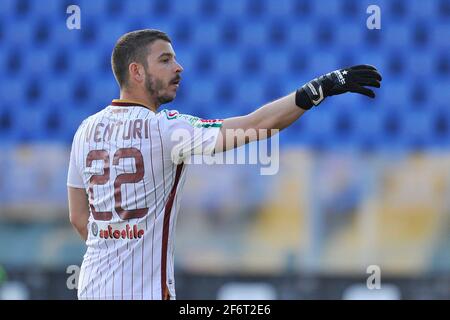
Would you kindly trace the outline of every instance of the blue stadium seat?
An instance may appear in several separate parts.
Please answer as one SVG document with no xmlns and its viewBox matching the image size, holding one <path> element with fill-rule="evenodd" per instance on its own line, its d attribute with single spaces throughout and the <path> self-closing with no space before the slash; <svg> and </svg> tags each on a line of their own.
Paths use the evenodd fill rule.
<svg viewBox="0 0 450 320">
<path fill-rule="evenodd" d="M 177 43 L 177 45 L 190 45 L 193 40 L 193 31 L 195 28 L 195 24 L 189 19 L 185 18 L 178 20 L 174 24 L 173 22 L 173 27 L 170 32 L 170 27 L 163 25 L 160 29 L 169 34 L 169 35 L 174 43 Z"/>
<path fill-rule="evenodd" d="M 385 69 L 390 75 L 392 80 L 400 81 L 402 80 L 408 70 L 408 59 L 405 59 L 406 53 L 403 51 L 393 51 L 386 55 L 386 69 Z"/>
<path fill-rule="evenodd" d="M 335 70 L 341 67 L 338 63 L 338 56 L 335 54 L 329 52 L 325 52 L 319 56 L 317 55 L 312 55 L 310 58 L 310 70 L 314 72 L 315 73 L 311 76 L 316 77 L 320 75 L 330 71 Z"/>
<path fill-rule="evenodd" d="M 435 15 L 438 14 L 441 21 L 445 22 L 445 19 L 447 19 L 447 22 L 450 15 L 450 3 L 446 0 L 440 0 L 438 5 L 437 3 L 436 7 L 438 8 L 434 13 Z"/>
<path fill-rule="evenodd" d="M 443 106 L 434 112 L 432 120 L 431 130 L 433 131 L 432 134 L 431 139 L 435 142 L 437 146 L 444 147 L 448 147 L 450 144 L 450 119 L 446 106 Z"/>
<path fill-rule="evenodd" d="M 433 28 L 431 37 L 432 37 L 433 44 L 437 50 L 447 49 L 446 50 L 450 49 L 450 44 L 448 40 L 450 36 L 450 31 L 448 27 L 448 21 L 447 24 L 443 23 L 438 25 L 435 25 Z"/>
<path fill-rule="evenodd" d="M 411 107 L 410 102 L 410 93 L 411 88 L 407 82 L 401 81 L 394 81 L 396 82 L 391 81 L 386 85 L 383 80 L 383 90 L 378 90 L 377 95 L 378 102 L 382 105 L 392 105 L 400 106 L 406 110 L 406 108 Z"/>
<path fill-rule="evenodd" d="M 407 3 L 406 1 L 398 0 L 393 0 L 391 1 L 383 1 L 385 2 L 380 5 L 380 8 L 390 8 L 387 11 L 385 15 L 386 19 L 388 22 L 403 21 L 407 18 L 410 13 L 410 7 Z"/>
<path fill-rule="evenodd" d="M 52 31 L 52 40 L 55 45 L 55 48 L 66 48 L 75 50 L 78 44 L 79 39 L 81 36 L 81 31 L 79 30 L 73 29 L 75 30 L 70 30 L 65 27 L 60 27 L 62 28 L 53 28 Z M 83 26 L 83 21 L 82 23 L 82 28 Z"/>
<path fill-rule="evenodd" d="M 438 1 L 428 1 L 414 0 L 409 3 L 409 15 L 412 17 L 421 19 L 422 18 L 428 20 L 430 16 L 431 17 L 435 15 L 439 12 Z"/>
<path fill-rule="evenodd" d="M 243 1 L 245 4 L 245 11 L 244 15 L 249 19 L 251 20 L 256 19 L 265 19 L 263 18 L 267 15 L 268 5 L 267 1 L 261 0 L 263 1 L 253 0 L 246 0 L 248 1 Z"/>
<path fill-rule="evenodd" d="M 10 62 L 10 55 L 8 51 L 6 50 L 1 50 L 0 53 L 0 66 L 1 70 L 8 70 Z M 2 75 L 3 74 L 0 74 L 0 78 Z"/>
<path fill-rule="evenodd" d="M 291 14 L 294 7 L 295 1 L 291 0 L 280 0 L 276 1 L 267 1 L 265 2 L 266 6 L 266 14 L 273 18 L 285 20 L 284 19 L 291 17 Z"/>
<path fill-rule="evenodd" d="M 52 77 L 47 80 L 45 87 L 45 96 L 46 102 L 50 105 L 56 104 L 60 105 L 64 108 L 69 108 L 70 105 L 74 103 L 72 98 L 72 94 L 74 83 L 75 83 L 73 79 L 74 75 L 70 76 L 70 74 L 60 77 Z"/>
<path fill-rule="evenodd" d="M 344 50 L 350 51 L 353 50 L 358 50 L 360 46 L 364 39 L 365 34 L 364 33 L 365 30 L 361 29 L 357 24 L 345 22 L 339 24 L 339 27 L 335 29 L 335 40 L 338 45 Z"/>
<path fill-rule="evenodd" d="M 343 0 L 345 1 L 340 1 L 340 16 L 343 17 L 346 22 L 350 21 L 358 21 L 360 18 L 360 14 L 369 6 L 367 5 L 361 1 L 357 0 Z"/>
<path fill-rule="evenodd" d="M 14 23 L 16 24 L 11 24 L 5 27 L 4 38 L 3 42 L 8 44 L 8 46 L 12 46 L 23 47 L 32 43 L 33 43 L 34 27 L 31 23 Z"/>
<path fill-rule="evenodd" d="M 160 17 L 165 17 L 169 16 L 172 7 L 172 3 L 168 1 L 162 0 L 156 0 L 151 2 L 152 4 L 150 11 L 152 16 L 155 17 L 159 16 Z"/>
<path fill-rule="evenodd" d="M 242 70 L 240 69 L 241 63 L 241 55 L 242 55 L 239 51 L 227 48 L 223 48 L 223 50 L 218 51 L 216 57 L 218 61 L 217 64 L 217 70 L 221 75 L 226 76 L 237 76 Z"/>
<path fill-rule="evenodd" d="M 199 17 L 200 15 L 202 19 L 210 19 L 215 20 L 216 17 L 219 12 L 219 3 L 215 1 L 201 0 L 198 4 L 197 10 Z"/>
<path fill-rule="evenodd" d="M 450 58 L 448 54 L 444 53 L 441 53 L 437 54 L 433 62 L 434 62 L 434 69 L 432 72 L 438 77 L 447 79 L 450 78 Z"/>
<path fill-rule="evenodd" d="M 216 62 L 216 58 L 214 56 L 213 52 L 207 48 L 203 47 L 198 51 L 196 52 L 195 57 L 194 69 L 197 75 L 202 76 L 209 76 L 214 73 L 215 66 Z"/>
<path fill-rule="evenodd" d="M 345 141 L 351 141 L 352 137 L 356 130 L 355 117 L 347 110 L 346 110 L 345 106 L 335 106 L 339 111 L 334 116 L 333 130 L 332 134 L 335 136 L 336 140 L 343 140 L 338 143 L 345 143 Z"/>
<path fill-rule="evenodd" d="M 341 4 L 342 4 L 340 0 L 330 0 L 325 3 L 317 1 L 314 1 L 310 2 L 311 9 L 311 13 L 315 16 L 315 19 L 322 19 L 329 20 L 328 18 L 332 17 L 335 13 L 339 14 L 341 12 L 340 8 Z M 341 17 L 338 14 L 337 18 Z"/>
<path fill-rule="evenodd" d="M 408 64 L 408 74 L 412 77 L 417 77 L 425 80 L 425 79 L 435 76 L 432 74 L 434 66 L 433 56 L 421 54 L 420 52 L 412 52 L 404 55 L 404 59 Z"/>
<path fill-rule="evenodd" d="M 103 102 L 99 105 L 93 106 L 97 108 L 108 105 L 112 100 L 119 97 L 119 88 L 117 83 L 111 74 L 110 79 L 102 79 L 102 81 L 98 81 L 94 80 L 95 84 L 91 84 L 92 89 L 91 93 L 94 101 Z"/>
<path fill-rule="evenodd" d="M 334 120 L 334 112 L 329 109 L 327 110 L 325 109 L 321 110 L 317 109 L 315 114 L 310 117 L 308 125 L 308 132 L 310 132 L 312 136 L 325 137 L 332 135 L 335 131 L 334 130 L 335 121 Z"/>
<path fill-rule="evenodd" d="M 30 6 L 31 6 L 30 10 L 33 12 L 33 16 L 38 17 L 47 21 L 52 21 L 50 20 L 59 15 L 66 14 L 66 10 L 69 3 L 66 4 L 67 1 L 63 2 L 59 0 L 46 0 L 44 5 L 35 1 L 29 1 Z M 90 0 L 82 4 L 82 9 L 86 9 L 86 5 L 90 3 Z M 99 2 L 98 0 L 93 2 Z M 69 15 L 67 13 L 66 17 Z"/>
<path fill-rule="evenodd" d="M 237 89 L 239 86 L 233 81 L 229 79 L 225 78 L 219 78 L 216 84 L 216 92 L 218 100 L 218 101 L 222 101 L 225 105 L 229 106 L 233 104 L 234 105 L 237 99 Z"/>
<path fill-rule="evenodd" d="M 72 70 L 75 70 L 78 74 L 89 73 L 93 70 L 99 70 L 101 61 L 100 60 L 101 56 L 99 50 L 89 49 L 80 50 L 77 54 L 71 54 L 70 61 Z"/>
<path fill-rule="evenodd" d="M 383 34 L 385 41 L 382 43 L 389 48 L 398 49 L 406 48 L 410 45 L 412 36 L 411 35 L 412 31 L 410 25 L 404 24 L 390 24 L 385 27 L 386 34 Z"/>
<path fill-rule="evenodd" d="M 52 54 L 47 51 L 49 50 L 41 49 L 35 49 L 32 55 L 25 55 L 23 61 L 23 70 L 28 76 L 35 77 L 45 75 L 47 75 L 52 68 Z"/>
<path fill-rule="evenodd" d="M 33 14 L 32 5 L 33 5 L 32 1 L 26 0 L 17 0 L 11 8 L 12 12 L 10 13 L 13 14 L 18 18 L 20 19 L 25 18 Z"/>
<path fill-rule="evenodd" d="M 258 21 L 252 24 L 241 24 L 241 41 L 240 43 L 244 46 L 250 47 L 255 46 L 261 47 L 266 45 L 268 40 L 266 23 Z"/>
<path fill-rule="evenodd" d="M 281 79 L 289 73 L 289 52 L 279 51 L 266 54 L 262 57 L 261 71 L 268 77 L 277 77 Z"/>
<path fill-rule="evenodd" d="M 195 105 L 200 105 L 204 103 L 208 103 L 209 104 L 213 103 L 217 103 L 215 99 L 216 94 L 215 89 L 216 91 L 216 86 L 214 82 L 207 78 L 197 78 L 195 82 L 188 85 L 185 82 L 184 86 L 185 85 L 189 91 L 189 102 Z"/>
<path fill-rule="evenodd" d="M 39 110 L 31 107 L 28 104 L 26 108 L 18 108 L 18 109 L 14 116 L 21 121 L 15 123 L 14 129 L 20 131 L 13 133 L 20 142 L 38 142 L 44 138 L 43 129 L 44 114 Z M 22 123 L 26 123 L 27 125 L 23 127 Z"/>
<path fill-rule="evenodd" d="M 287 41 L 290 37 L 289 33 L 290 29 L 288 28 L 289 24 L 284 21 L 279 20 L 274 20 L 269 24 L 267 24 L 266 35 L 267 33 L 267 39 L 268 43 L 266 45 L 269 49 L 273 50 L 276 48 L 277 51 L 285 51 L 285 48 L 289 48 L 289 44 Z"/>
<path fill-rule="evenodd" d="M 374 139 L 379 135 L 382 135 L 384 131 L 383 128 L 383 114 L 374 109 L 370 108 L 366 108 L 363 112 L 359 112 L 355 117 L 355 124 L 356 132 L 360 135 L 364 137 L 370 136 Z"/>
<path fill-rule="evenodd" d="M 311 55 L 309 51 L 301 47 L 291 48 L 291 51 L 289 53 L 289 64 L 288 68 L 289 72 L 288 76 L 295 77 L 299 80 L 301 80 L 303 76 L 307 82 L 306 77 L 310 72 L 310 63 Z"/>
<path fill-rule="evenodd" d="M 425 146 L 432 144 L 432 137 L 434 133 L 434 117 L 433 113 L 425 111 L 420 110 L 408 114 L 406 121 L 404 120 L 406 124 L 405 130 L 408 134 L 411 143 L 413 144 L 419 142 Z"/>
<path fill-rule="evenodd" d="M 55 78 L 56 77 L 60 75 L 65 74 L 70 70 L 71 66 L 71 61 L 70 56 L 67 50 L 61 49 L 59 50 L 55 50 L 53 54 L 52 53 L 51 62 L 52 74 Z"/>
<path fill-rule="evenodd" d="M 450 92 L 449 88 L 450 84 L 450 79 L 448 79 L 444 82 L 445 81 L 436 82 L 429 86 L 428 89 L 431 93 L 430 96 L 430 100 L 433 105 L 448 105 L 450 100 Z"/>
<path fill-rule="evenodd" d="M 124 1 L 116 0 L 110 0 L 105 2 L 106 9 L 106 13 L 105 18 L 114 18 L 121 17 L 124 10 Z"/>
<path fill-rule="evenodd" d="M 64 133 L 70 141 L 73 137 L 73 136 L 77 129 L 83 121 L 91 115 L 101 110 L 102 107 L 98 107 L 96 110 L 88 111 L 86 109 L 78 108 L 73 108 L 66 110 L 63 114 L 63 125 L 65 129 L 66 129 Z M 58 109 L 61 105 L 57 105 Z"/>
<path fill-rule="evenodd" d="M 315 29 L 314 33 L 315 41 L 315 45 L 322 50 L 328 50 L 328 48 L 333 47 L 340 45 L 344 46 L 344 44 L 340 44 L 336 42 L 336 35 L 334 30 L 337 28 L 338 24 L 334 21 L 327 18 L 322 19 L 314 21 Z"/>
<path fill-rule="evenodd" d="M 16 5 L 17 5 L 17 0 L 3 0 L 0 9 L 0 17 L 3 19 L 0 21 L 5 21 L 7 17 L 10 17 L 14 13 Z"/>
<path fill-rule="evenodd" d="M 216 47 L 221 45 L 221 40 L 224 26 L 214 23 L 208 24 L 204 23 L 206 24 L 202 26 L 197 26 L 193 29 L 193 33 L 194 33 L 192 38 L 194 42 L 198 43 L 202 43 L 202 48 L 206 48 L 213 49 Z"/>
<path fill-rule="evenodd" d="M 3 82 L 0 88 L 1 97 L 8 103 L 14 102 L 14 105 L 20 105 L 21 109 L 23 107 L 25 99 L 25 90 L 23 86 L 23 82 L 19 79 L 13 77 L 6 80 L 8 81 Z"/>
<path fill-rule="evenodd" d="M 32 41 L 33 41 L 35 47 L 40 49 L 42 48 L 46 48 L 49 44 L 51 42 L 52 32 L 52 25 L 50 20 L 49 19 L 45 19 L 40 17 L 35 23 L 34 25 L 34 29 L 32 37 Z"/>
<path fill-rule="evenodd" d="M 221 14 L 225 17 L 237 17 L 241 19 L 245 17 L 246 9 L 246 1 L 220 1 L 218 2 L 219 6 L 219 10 Z"/>
<path fill-rule="evenodd" d="M 264 83 L 257 78 L 253 78 L 255 79 L 243 80 L 235 86 L 236 98 L 239 103 L 247 106 L 246 109 L 250 111 L 249 109 L 253 108 L 254 109 L 258 107 L 258 104 L 261 104 L 267 102 L 266 97 L 267 99 L 267 88 L 270 84 L 265 85 Z"/>
<path fill-rule="evenodd" d="M 128 27 L 128 22 L 124 20 L 108 19 L 103 19 L 102 23 L 98 24 L 97 41 L 101 45 L 111 53 L 115 43 L 119 38 L 120 36 L 129 31 L 132 31 Z"/>
<path fill-rule="evenodd" d="M 240 67 L 242 71 L 240 75 L 245 79 L 251 79 L 256 77 L 260 74 L 267 71 L 265 68 L 265 60 L 264 53 L 260 51 L 256 50 L 245 50 L 247 51 L 241 50 L 241 62 Z"/>
<path fill-rule="evenodd" d="M 94 18 L 98 16 L 102 16 L 104 13 L 108 8 L 108 4 L 109 0 L 95 0 L 97 1 L 82 0 L 79 4 L 81 11 L 82 16 L 86 15 L 89 19 Z M 136 0 L 132 2 L 134 3 L 138 1 Z M 110 2 L 114 2 L 114 0 L 113 1 Z"/>
<path fill-rule="evenodd" d="M 0 140 L 5 141 L 12 141 L 14 144 L 15 138 L 16 137 L 13 137 L 14 128 L 17 123 L 15 118 L 13 114 L 13 108 L 9 105 L 5 103 L 3 103 L 0 108 Z"/>
</svg>

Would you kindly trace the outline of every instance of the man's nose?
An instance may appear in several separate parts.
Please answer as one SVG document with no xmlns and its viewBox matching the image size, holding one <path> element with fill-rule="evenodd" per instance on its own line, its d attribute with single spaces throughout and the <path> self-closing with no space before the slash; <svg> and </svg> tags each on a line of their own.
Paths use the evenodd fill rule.
<svg viewBox="0 0 450 320">
<path fill-rule="evenodd" d="M 180 73 L 183 72 L 184 69 L 183 68 L 177 61 L 176 64 L 176 73 Z"/>
</svg>

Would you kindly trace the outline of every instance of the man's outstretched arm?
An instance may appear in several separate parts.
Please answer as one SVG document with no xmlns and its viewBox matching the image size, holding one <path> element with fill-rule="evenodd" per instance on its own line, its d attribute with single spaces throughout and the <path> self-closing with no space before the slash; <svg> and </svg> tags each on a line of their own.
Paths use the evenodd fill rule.
<svg viewBox="0 0 450 320">
<path fill-rule="evenodd" d="M 244 144 L 252 141 L 266 138 L 272 135 L 278 130 L 282 130 L 290 125 L 309 109 L 320 104 L 327 97 L 342 94 L 348 92 L 359 93 L 374 98 L 376 94 L 366 86 L 379 88 L 382 77 L 375 67 L 367 65 L 359 65 L 334 71 L 312 80 L 293 93 L 265 105 L 253 112 L 244 116 L 229 118 L 224 120 L 215 148 L 216 153 L 239 147 Z M 244 135 L 242 132 L 251 129 L 256 130 L 257 135 Z M 266 130 L 266 134 L 260 135 L 259 129 Z M 241 129 L 240 132 L 236 129 Z"/>
</svg>

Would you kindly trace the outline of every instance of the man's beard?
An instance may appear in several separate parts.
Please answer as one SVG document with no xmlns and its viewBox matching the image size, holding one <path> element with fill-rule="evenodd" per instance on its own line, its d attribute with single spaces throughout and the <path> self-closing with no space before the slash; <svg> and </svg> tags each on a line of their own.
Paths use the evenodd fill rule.
<svg viewBox="0 0 450 320">
<path fill-rule="evenodd" d="M 167 103 L 168 103 L 174 100 L 174 97 L 166 95 L 159 95 L 159 93 L 165 86 L 162 80 L 158 79 L 153 79 L 155 78 L 148 73 L 147 73 L 146 77 L 145 84 L 146 89 L 150 96 L 155 98 L 158 104 L 161 105 Z"/>
</svg>

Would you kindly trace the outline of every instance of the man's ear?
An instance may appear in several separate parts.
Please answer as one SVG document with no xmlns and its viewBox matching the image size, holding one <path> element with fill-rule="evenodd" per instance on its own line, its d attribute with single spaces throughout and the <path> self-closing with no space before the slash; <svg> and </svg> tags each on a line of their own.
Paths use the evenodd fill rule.
<svg viewBox="0 0 450 320">
<path fill-rule="evenodd" d="M 130 79 L 134 79 L 135 81 L 140 83 L 144 81 L 145 77 L 145 71 L 142 65 L 139 64 L 135 62 L 134 62 L 129 65 L 129 69 Z"/>
</svg>

